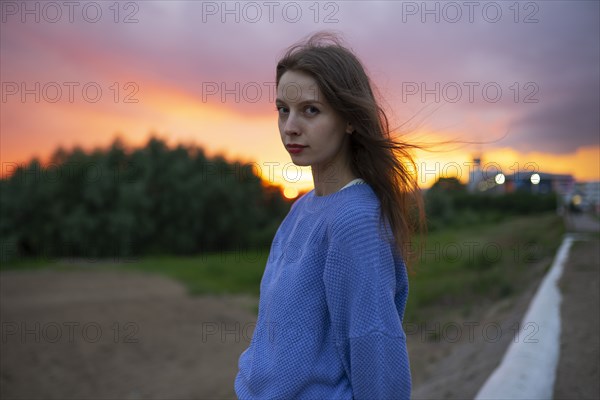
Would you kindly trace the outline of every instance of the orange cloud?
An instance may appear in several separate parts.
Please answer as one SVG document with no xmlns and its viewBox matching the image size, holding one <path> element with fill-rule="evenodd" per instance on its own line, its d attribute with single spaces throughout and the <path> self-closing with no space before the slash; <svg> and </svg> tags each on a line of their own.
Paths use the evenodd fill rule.
<svg viewBox="0 0 600 400">
<path fill-rule="evenodd" d="M 107 100 L 93 104 L 83 102 L 35 103 L 7 102 L 1 128 L 3 132 L 1 154 L 3 162 L 24 162 L 34 155 L 42 158 L 50 155 L 58 145 L 68 147 L 77 144 L 85 148 L 108 145 L 118 131 L 129 145 L 137 146 L 146 141 L 150 133 L 155 133 L 167 140 L 168 144 L 184 143 L 200 145 L 205 148 L 207 155 L 221 154 L 231 160 L 236 159 L 244 163 L 251 163 L 266 184 L 280 185 L 291 198 L 296 191 L 310 190 L 313 186 L 310 167 L 296 167 L 282 145 L 277 127 L 275 110 L 271 115 L 267 110 L 270 105 L 265 105 L 265 112 L 252 117 L 235 112 L 225 103 L 208 103 L 186 92 L 154 82 L 139 82 L 138 103 L 116 103 L 107 95 Z M 581 147 L 575 152 L 567 154 L 555 154 L 536 152 L 521 152 L 514 148 L 483 149 L 482 164 L 498 166 L 506 173 L 535 168 L 541 172 L 571 174 L 578 180 L 600 180 L 600 146 Z M 419 182 L 422 187 L 428 187 L 440 177 L 457 176 L 466 183 L 474 152 L 462 146 L 454 146 L 453 150 L 432 152 L 420 151 L 415 154 L 419 173 Z M 462 134 L 455 132 L 434 133 L 423 130 L 412 134 L 412 138 L 427 138 L 428 144 L 443 141 L 442 137 L 460 138 Z"/>
</svg>

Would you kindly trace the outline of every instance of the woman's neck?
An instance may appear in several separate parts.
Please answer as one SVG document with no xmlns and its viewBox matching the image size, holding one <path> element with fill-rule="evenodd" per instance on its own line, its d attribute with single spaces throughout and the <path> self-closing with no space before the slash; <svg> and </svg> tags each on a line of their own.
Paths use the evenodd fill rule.
<svg viewBox="0 0 600 400">
<path fill-rule="evenodd" d="M 313 178 L 315 195 L 320 196 L 325 196 L 336 192 L 353 180 L 358 178 L 348 169 L 338 174 L 332 174 L 336 169 L 330 169 L 330 172 L 325 171 L 321 172 L 313 170 Z"/>
</svg>

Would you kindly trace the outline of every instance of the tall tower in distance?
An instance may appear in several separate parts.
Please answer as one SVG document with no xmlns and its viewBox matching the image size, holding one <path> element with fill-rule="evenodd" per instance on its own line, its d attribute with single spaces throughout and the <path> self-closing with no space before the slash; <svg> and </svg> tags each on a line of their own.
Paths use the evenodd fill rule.
<svg viewBox="0 0 600 400">
<path fill-rule="evenodd" d="M 483 175 L 481 167 L 481 153 L 477 152 L 473 157 L 471 167 L 469 173 L 469 180 L 467 186 L 468 192 L 476 192 L 478 185 L 483 179 Z"/>
</svg>

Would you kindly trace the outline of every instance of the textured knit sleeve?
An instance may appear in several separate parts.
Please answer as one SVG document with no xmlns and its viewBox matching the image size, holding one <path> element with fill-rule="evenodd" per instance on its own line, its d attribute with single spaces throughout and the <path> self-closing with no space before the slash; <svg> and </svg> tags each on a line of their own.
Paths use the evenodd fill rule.
<svg viewBox="0 0 600 400">
<path fill-rule="evenodd" d="M 405 334 L 402 327 L 402 313 L 408 291 L 407 284 L 398 285 L 406 280 L 398 279 L 398 274 L 405 274 L 404 265 L 401 261 L 393 258 L 391 245 L 379 234 L 377 217 L 359 211 L 358 215 L 348 214 L 332 225 L 329 245 L 323 277 L 327 302 L 336 349 L 351 384 L 354 399 L 410 399 L 411 381 Z"/>
</svg>

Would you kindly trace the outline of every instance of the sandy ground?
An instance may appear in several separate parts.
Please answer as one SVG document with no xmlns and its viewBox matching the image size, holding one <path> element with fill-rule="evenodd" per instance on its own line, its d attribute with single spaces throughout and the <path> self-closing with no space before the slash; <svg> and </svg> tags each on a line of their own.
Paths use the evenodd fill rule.
<svg viewBox="0 0 600 400">
<path fill-rule="evenodd" d="M 32 271 L 9 272 L 0 273 L 1 307 L 0 398 L 5 399 L 198 399 L 234 398 L 233 385 L 239 355 L 247 346 L 254 328 L 253 299 L 246 297 L 188 297 L 182 285 L 165 278 L 136 273 Z M 222 337 L 220 332 L 229 332 Z"/>
<path fill-rule="evenodd" d="M 600 239 L 591 239 L 574 243 L 570 256 L 559 285 L 563 296 L 563 301 L 561 305 L 561 348 L 554 395 L 554 399 L 600 399 L 600 243 Z"/>
<path fill-rule="evenodd" d="M 163 277 L 131 272 L 89 271 L 7 271 L 0 273 L 0 399 L 214 399 L 235 398 L 233 387 L 239 355 L 249 344 L 254 327 L 256 298 L 245 296 L 187 296 L 182 285 Z M 525 340 L 513 335 L 522 324 L 521 319 L 540 281 L 536 280 L 525 292 L 497 303 L 475 305 L 467 315 L 457 312 L 432 317 L 425 325 L 406 325 L 414 387 L 414 399 L 472 398 L 500 361 L 511 340 Z M 581 248 L 570 262 L 562 282 L 565 298 L 562 311 L 565 325 L 556 389 L 557 398 L 598 398 L 598 350 L 598 241 Z M 531 268 L 541 277 L 550 260 L 543 260 Z"/>
</svg>

